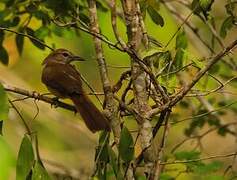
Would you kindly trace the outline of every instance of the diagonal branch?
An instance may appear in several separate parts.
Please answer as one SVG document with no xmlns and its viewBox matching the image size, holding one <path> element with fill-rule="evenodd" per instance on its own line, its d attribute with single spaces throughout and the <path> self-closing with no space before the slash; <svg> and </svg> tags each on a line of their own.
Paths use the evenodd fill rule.
<svg viewBox="0 0 237 180">
<path fill-rule="evenodd" d="M 185 95 L 189 92 L 200 79 L 209 71 L 211 67 L 219 61 L 226 55 L 232 51 L 237 45 L 237 40 L 235 40 L 228 46 L 211 59 L 204 68 L 199 71 L 198 72 L 194 77 L 191 82 L 190 82 L 185 86 L 177 93 L 171 101 L 166 103 L 166 104 L 159 108 L 152 109 L 150 112 L 151 117 L 152 116 L 164 110 L 164 109 L 168 109 L 176 105 L 179 101 L 183 99 Z"/>
<path fill-rule="evenodd" d="M 215 155 L 207 157 L 196 159 L 187 160 L 181 161 L 165 162 L 162 162 L 159 164 L 164 165 L 175 164 L 188 163 L 197 162 L 207 160 L 221 158 L 225 158 L 235 156 L 237 155 L 237 152 L 233 152 L 233 153 L 222 155 Z"/>
<path fill-rule="evenodd" d="M 46 44 L 42 41 L 35 37 L 27 34 L 15 31 L 7 28 L 1 27 L 0 26 L 0 30 L 6 31 L 17 34 L 18 35 L 20 35 L 28 38 L 35 41 L 40 44 L 46 47 L 52 51 L 54 51 L 54 49 Z"/>
</svg>

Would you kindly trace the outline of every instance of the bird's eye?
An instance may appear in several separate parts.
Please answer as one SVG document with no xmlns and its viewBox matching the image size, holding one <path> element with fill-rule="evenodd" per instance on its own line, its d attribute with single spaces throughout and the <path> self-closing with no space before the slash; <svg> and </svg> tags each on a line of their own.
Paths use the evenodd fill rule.
<svg viewBox="0 0 237 180">
<path fill-rule="evenodd" d="M 65 52 L 61 54 L 65 57 L 68 57 L 70 55 L 66 52 Z"/>
</svg>

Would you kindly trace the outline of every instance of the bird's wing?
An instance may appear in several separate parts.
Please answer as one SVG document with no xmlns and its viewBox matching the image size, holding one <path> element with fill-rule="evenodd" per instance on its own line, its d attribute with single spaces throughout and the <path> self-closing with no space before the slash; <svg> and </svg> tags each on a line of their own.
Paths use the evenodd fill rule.
<svg viewBox="0 0 237 180">
<path fill-rule="evenodd" d="M 44 67 L 42 75 L 42 82 L 50 89 L 52 89 L 65 96 L 70 96 L 71 94 L 78 93 L 78 94 L 82 93 L 82 84 L 79 72 L 71 65 L 69 64 L 55 64 L 53 65 L 52 65 Z"/>
</svg>

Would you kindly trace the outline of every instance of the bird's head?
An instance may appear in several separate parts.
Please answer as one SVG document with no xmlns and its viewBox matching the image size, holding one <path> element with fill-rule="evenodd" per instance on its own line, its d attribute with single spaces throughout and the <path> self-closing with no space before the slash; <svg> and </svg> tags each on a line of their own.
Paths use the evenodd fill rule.
<svg viewBox="0 0 237 180">
<path fill-rule="evenodd" d="M 84 59 L 79 56 L 76 56 L 71 52 L 65 49 L 58 49 L 54 51 L 47 56 L 44 60 L 42 64 L 43 65 L 45 65 L 52 62 L 52 63 L 56 62 L 57 63 L 63 63 L 67 64 L 73 61 L 84 61 Z"/>
</svg>

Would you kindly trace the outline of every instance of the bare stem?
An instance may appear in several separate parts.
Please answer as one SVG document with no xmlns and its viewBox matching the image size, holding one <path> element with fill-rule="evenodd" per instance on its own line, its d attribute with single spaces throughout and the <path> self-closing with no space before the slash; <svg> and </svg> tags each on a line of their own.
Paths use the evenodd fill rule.
<svg viewBox="0 0 237 180">
<path fill-rule="evenodd" d="M 105 96 L 105 114 L 108 119 L 109 119 L 114 135 L 114 140 L 116 144 L 118 144 L 120 137 L 121 128 L 120 127 L 120 121 L 118 117 L 118 113 L 116 101 L 115 101 L 110 81 L 108 75 L 107 67 L 105 61 L 102 47 L 102 43 L 101 39 L 95 36 L 93 36 L 97 60 L 99 67 L 101 79 Z M 94 34 L 99 34 L 99 27 L 97 13 L 96 5 L 96 1 L 94 0 L 88 0 L 89 12 L 90 16 L 90 32 Z"/>
</svg>

